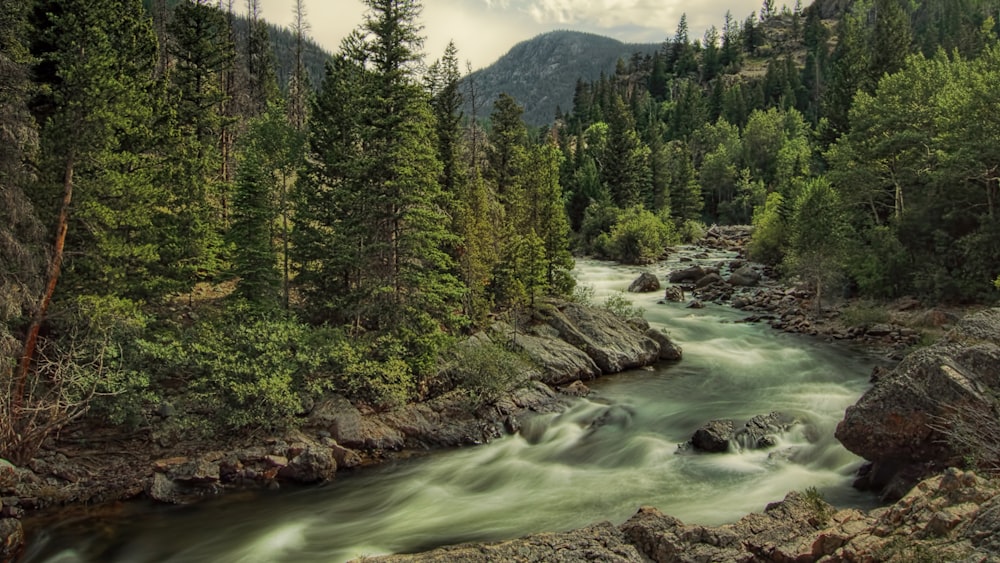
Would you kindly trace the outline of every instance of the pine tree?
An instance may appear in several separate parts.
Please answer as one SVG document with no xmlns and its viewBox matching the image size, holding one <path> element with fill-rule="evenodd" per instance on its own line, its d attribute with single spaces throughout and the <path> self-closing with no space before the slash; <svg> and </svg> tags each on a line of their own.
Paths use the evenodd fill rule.
<svg viewBox="0 0 1000 563">
<path fill-rule="evenodd" d="M 859 89 L 870 93 L 874 87 L 870 80 L 870 60 L 869 39 L 864 19 L 866 15 L 867 2 L 860 2 L 855 4 L 850 12 L 845 12 L 838 25 L 838 42 L 831 58 L 831 73 L 823 99 L 823 114 L 829 121 L 826 142 L 827 145 L 849 129 L 848 116 L 854 97 Z"/>
<path fill-rule="evenodd" d="M 33 179 L 29 163 L 35 158 L 39 131 L 28 110 L 28 103 L 32 90 L 30 78 L 30 54 L 25 43 L 27 35 L 27 2 L 11 1 L 0 6 L 0 362 L 6 362 L 6 357 L 14 355 L 14 339 L 7 331 L 6 323 L 31 307 L 41 290 L 41 263 L 45 255 L 38 250 L 44 235 L 27 191 Z"/>
<path fill-rule="evenodd" d="M 642 203 L 650 198 L 652 191 L 652 181 L 649 161 L 650 153 L 649 148 L 644 145 L 635 130 L 633 118 L 620 96 L 616 96 L 610 115 L 608 140 L 604 158 L 604 165 L 602 169 L 602 178 L 615 204 L 623 208 Z"/>
<path fill-rule="evenodd" d="M 121 2 L 82 0 L 39 2 L 35 7 L 32 53 L 38 60 L 34 75 L 45 84 L 31 104 L 37 121 L 42 125 L 38 183 L 31 190 L 41 219 L 54 233 L 42 290 L 34 306 L 22 346 L 19 363 L 9 384 L 9 412 L 4 413 L 7 431 L 13 422 L 18 451 L 4 453 L 19 458 L 28 458 L 47 433 L 65 423 L 69 407 L 62 402 L 40 405 L 33 402 L 29 381 L 37 374 L 35 360 L 41 328 L 56 297 L 64 305 L 84 288 L 103 296 L 118 290 L 135 290 L 130 266 L 146 266 L 157 257 L 149 247 L 135 242 L 131 236 L 146 225 L 158 201 L 142 171 L 135 171 L 142 161 L 136 150 L 147 132 L 150 106 L 149 88 L 156 66 L 156 44 L 151 24 L 138 1 Z M 79 273 L 84 269 L 96 271 L 112 284 L 102 288 Z M 35 409 L 26 426 L 18 429 L 25 408 Z M 76 275 L 67 276 L 76 288 L 61 283 L 64 266 Z M 89 235 L 96 243 L 97 249 L 80 243 Z M 120 257 L 122 261 L 109 270 L 110 261 Z M 69 249 L 85 252 L 69 254 Z"/>
<path fill-rule="evenodd" d="M 292 28 L 295 40 L 295 66 L 288 87 L 288 114 L 290 123 L 299 131 L 304 131 L 306 125 L 309 93 L 311 89 L 308 74 L 305 67 L 305 41 L 310 27 L 306 17 L 306 12 L 304 0 L 295 0 Z"/>
<path fill-rule="evenodd" d="M 678 141 L 673 141 L 667 146 L 669 163 L 669 168 L 671 172 L 670 187 L 671 214 L 678 223 L 690 220 L 698 220 L 704 205 L 701 187 L 698 183 L 690 149 L 686 142 Z"/>
<path fill-rule="evenodd" d="M 493 183 L 500 202 L 505 205 L 509 204 L 509 193 L 513 187 L 515 178 L 523 165 L 524 151 L 528 141 L 527 129 L 522 119 L 523 109 L 510 95 L 502 93 L 495 102 L 490 121 L 492 126 L 489 135 L 489 145 L 487 149 L 488 177 Z"/>
<path fill-rule="evenodd" d="M 163 258 L 164 276 L 175 281 L 174 291 L 186 291 L 201 277 L 218 271 L 220 267 L 223 228 L 229 212 L 228 189 L 226 178 L 225 131 L 229 121 L 221 114 L 228 95 L 223 89 L 223 74 L 232 68 L 235 53 L 226 16 L 212 6 L 186 0 L 176 7 L 169 29 L 172 38 L 171 53 L 175 61 L 171 76 L 171 99 L 173 110 L 167 117 L 167 137 L 162 142 L 170 144 L 175 157 L 169 163 L 164 182 L 170 189 L 168 208 L 174 212 L 161 227 L 167 232 Z"/>
<path fill-rule="evenodd" d="M 911 32 L 910 21 L 899 0 L 875 0 L 875 25 L 872 35 L 872 49 L 870 73 L 872 83 L 876 83 L 885 74 L 891 74 L 900 70 L 903 66 L 907 57 L 911 51 Z"/>
<path fill-rule="evenodd" d="M 355 331 L 393 336 L 406 347 L 409 366 L 421 375 L 431 369 L 442 336 L 441 327 L 455 327 L 454 310 L 464 289 L 452 273 L 455 267 L 446 251 L 454 242 L 441 204 L 443 196 L 438 180 L 442 169 L 435 150 L 434 119 L 428 96 L 416 81 L 415 70 L 421 38 L 417 21 L 421 8 L 414 0 L 367 0 L 368 15 L 363 26 L 366 38 L 356 34 L 344 45 L 338 71 L 328 75 L 313 117 L 312 159 L 319 163 L 303 186 L 307 199 L 323 199 L 328 185 L 336 190 L 337 199 L 331 202 L 340 211 L 311 210 L 322 221 L 313 230 L 322 245 L 344 255 L 322 257 L 304 268 L 332 277 L 347 273 L 336 295 L 319 295 L 324 306 L 338 300 L 343 306 L 333 313 L 352 324 Z M 337 96 L 345 81 L 349 91 L 347 96 Z"/>
</svg>

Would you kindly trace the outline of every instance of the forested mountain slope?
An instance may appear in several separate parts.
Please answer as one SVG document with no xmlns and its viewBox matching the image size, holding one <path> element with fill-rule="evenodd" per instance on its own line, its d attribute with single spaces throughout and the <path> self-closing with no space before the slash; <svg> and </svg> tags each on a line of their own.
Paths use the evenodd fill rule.
<svg viewBox="0 0 1000 563">
<path fill-rule="evenodd" d="M 553 31 L 517 44 L 505 55 L 488 67 L 474 72 L 465 79 L 467 93 L 470 81 L 474 86 L 476 93 L 476 116 L 484 117 L 500 93 L 507 93 L 524 106 L 524 119 L 530 126 L 551 123 L 558 108 L 565 111 L 572 106 L 574 89 L 578 80 L 592 81 L 604 74 L 612 74 L 619 59 L 629 60 L 634 54 L 649 55 L 660 47 L 655 44 L 627 44 L 608 37 L 575 31 Z M 464 112 L 472 116 L 471 99 L 467 94 Z"/>
</svg>

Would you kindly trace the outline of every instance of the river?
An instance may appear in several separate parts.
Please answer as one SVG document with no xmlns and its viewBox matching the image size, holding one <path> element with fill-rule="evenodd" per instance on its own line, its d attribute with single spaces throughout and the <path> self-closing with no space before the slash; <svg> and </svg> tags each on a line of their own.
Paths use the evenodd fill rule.
<svg viewBox="0 0 1000 563">
<path fill-rule="evenodd" d="M 658 305 L 662 292 L 627 296 L 653 326 L 665 328 L 684 349 L 684 360 L 649 370 L 637 370 L 591 382 L 593 393 L 559 414 L 540 416 L 528 422 L 520 433 L 480 447 L 440 452 L 340 476 L 327 486 L 226 496 L 192 507 L 165 507 L 133 502 L 112 516 L 71 520 L 33 535 L 26 562 L 335 562 L 368 555 L 416 551 L 456 542 L 499 540 L 538 532 L 568 530 L 600 521 L 623 522 L 642 505 L 652 505 L 686 522 L 718 526 L 784 497 L 788 491 L 814 487 L 836 506 L 870 507 L 875 499 L 851 489 L 852 474 L 862 462 L 834 440 L 833 432 L 844 411 L 865 390 L 873 359 L 855 350 L 773 330 L 762 324 L 737 323 L 743 313 L 713 304 L 697 310 L 678 304 Z M 788 413 L 802 420 L 770 450 L 698 455 L 677 450 L 696 428 L 714 418 L 746 419 L 773 411 Z M 626 288 L 640 270 L 597 261 L 580 260 L 575 271 L 580 284 L 593 287 L 595 303 Z M 662 277 L 679 263 L 671 260 L 650 268 Z"/>
</svg>

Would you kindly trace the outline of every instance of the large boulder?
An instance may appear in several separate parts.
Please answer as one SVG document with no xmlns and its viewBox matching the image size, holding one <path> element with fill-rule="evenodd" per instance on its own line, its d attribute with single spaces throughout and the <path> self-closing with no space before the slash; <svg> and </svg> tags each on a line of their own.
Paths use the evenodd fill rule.
<svg viewBox="0 0 1000 563">
<path fill-rule="evenodd" d="M 704 277 L 708 273 L 701 265 L 695 265 L 687 268 L 671 272 L 668 279 L 669 279 L 670 283 L 694 282 Z"/>
<path fill-rule="evenodd" d="M 557 334 L 546 335 L 540 334 L 518 334 L 513 338 L 514 346 L 528 356 L 539 368 L 540 380 L 549 385 L 564 385 L 576 381 L 593 379 L 601 374 L 601 370 L 594 361 L 583 351 L 559 338 Z"/>
<path fill-rule="evenodd" d="M 658 359 L 660 352 L 659 344 L 609 311 L 570 302 L 562 302 L 555 305 L 548 313 L 548 324 L 557 331 L 561 339 L 586 353 L 605 374 L 616 373 L 629 369 L 641 367 L 655 363 Z"/>
<path fill-rule="evenodd" d="M 743 449 L 763 449 L 771 447 L 777 444 L 777 436 L 789 430 L 797 422 L 793 417 L 777 412 L 773 412 L 768 414 L 753 416 L 743 427 L 736 431 L 734 438 L 735 442 Z"/>
<path fill-rule="evenodd" d="M 650 328 L 645 331 L 645 335 L 659 344 L 660 348 L 659 359 L 666 361 L 676 361 L 682 359 L 682 348 L 677 344 L 664 332 L 653 328 Z"/>
<path fill-rule="evenodd" d="M 964 433 L 970 435 L 995 433 L 994 429 L 983 424 L 994 424 L 995 395 L 1000 389 L 1000 309 L 991 309 L 966 317 L 938 343 L 910 354 L 890 373 L 882 375 L 855 405 L 848 408 L 836 431 L 836 437 L 851 451 L 875 463 L 867 485 L 878 488 L 887 484 L 897 473 L 920 477 L 915 468 L 930 470 L 959 462 L 965 452 L 949 434 Z"/>
<path fill-rule="evenodd" d="M 733 271 L 728 280 L 732 286 L 748 287 L 752 287 L 757 285 L 761 278 L 760 272 L 748 265 L 745 265 Z"/>
<path fill-rule="evenodd" d="M 649 272 L 644 272 L 630 284 L 628 288 L 628 292 L 635 293 L 647 293 L 660 290 L 661 288 L 661 284 L 659 279 L 656 275 Z"/>
</svg>

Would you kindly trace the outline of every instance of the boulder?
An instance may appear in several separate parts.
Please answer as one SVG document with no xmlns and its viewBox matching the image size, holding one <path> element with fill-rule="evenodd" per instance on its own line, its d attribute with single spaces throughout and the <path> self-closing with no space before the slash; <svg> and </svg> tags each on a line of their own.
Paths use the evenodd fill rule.
<svg viewBox="0 0 1000 563">
<path fill-rule="evenodd" d="M 668 286 L 665 291 L 665 300 L 669 302 L 682 302 L 685 298 L 684 291 L 682 287 L 676 286 Z"/>
<path fill-rule="evenodd" d="M 1000 309 L 991 309 L 965 317 L 938 343 L 910 354 L 891 372 L 882 374 L 856 404 L 847 408 L 844 419 L 837 426 L 836 437 L 851 451 L 875 463 L 875 469 L 867 484 L 876 488 L 886 485 L 893 475 L 915 467 L 930 469 L 960 462 L 964 451 L 948 436 L 953 429 L 962 428 L 974 434 L 995 434 L 995 426 L 985 428 L 983 424 L 994 424 L 994 397 L 1000 389 Z"/>
<path fill-rule="evenodd" d="M 349 448 L 370 451 L 392 451 L 402 449 L 405 441 L 401 433 L 385 425 L 375 418 L 363 416 L 359 410 L 345 398 L 338 394 L 319 402 L 313 409 L 305 425 L 308 428 L 327 430 L 337 443 Z"/>
<path fill-rule="evenodd" d="M 630 284 L 628 288 L 628 292 L 635 293 L 647 293 L 660 290 L 661 288 L 661 284 L 659 279 L 656 275 L 649 272 L 644 272 Z"/>
<path fill-rule="evenodd" d="M 732 286 L 747 287 L 752 287 L 757 285 L 761 278 L 761 273 L 746 264 L 733 271 L 728 280 Z"/>
<path fill-rule="evenodd" d="M 289 481 L 306 484 L 318 483 L 332 479 L 336 473 L 338 465 L 332 452 L 329 448 L 315 447 L 309 447 L 288 461 L 286 465 L 279 470 L 278 476 Z"/>
<path fill-rule="evenodd" d="M 24 547 L 25 537 L 23 529 L 20 521 L 12 518 L 2 518 L 0 521 L 0 562 L 5 562 L 14 561 L 21 553 Z"/>
<path fill-rule="evenodd" d="M 671 272 L 668 278 L 670 283 L 695 282 L 705 276 L 707 272 L 701 265 L 695 265 L 684 269 Z"/>
<path fill-rule="evenodd" d="M 695 286 L 697 289 L 701 289 L 717 283 L 723 283 L 726 281 L 717 273 L 709 273 L 702 277 L 696 281 Z"/>
<path fill-rule="evenodd" d="M 632 327 L 609 311 L 569 302 L 561 302 L 549 312 L 548 324 L 554 328 L 563 340 L 587 354 L 605 374 L 615 373 L 652 364 L 658 359 L 660 351 L 658 343 Z"/>
<path fill-rule="evenodd" d="M 645 335 L 658 343 L 660 348 L 659 359 L 666 361 L 676 361 L 682 359 L 682 348 L 677 344 L 664 332 L 660 330 L 650 328 L 646 330 Z"/>
<path fill-rule="evenodd" d="M 560 339 L 557 334 L 548 337 L 526 334 L 518 334 L 513 339 L 515 347 L 527 355 L 539 369 L 538 378 L 545 383 L 554 386 L 563 385 L 576 381 L 593 379 L 601 374 L 601 368 L 582 350 Z"/>
<path fill-rule="evenodd" d="M 576 381 L 565 387 L 559 389 L 559 392 L 574 397 L 583 397 L 589 395 L 592 390 L 580 381 Z"/>
<path fill-rule="evenodd" d="M 711 453 L 720 453 L 728 451 L 730 447 L 730 442 L 733 438 L 735 434 L 735 426 L 734 421 L 726 419 L 721 420 L 712 420 L 696 430 L 689 441 L 694 450 Z"/>
</svg>

